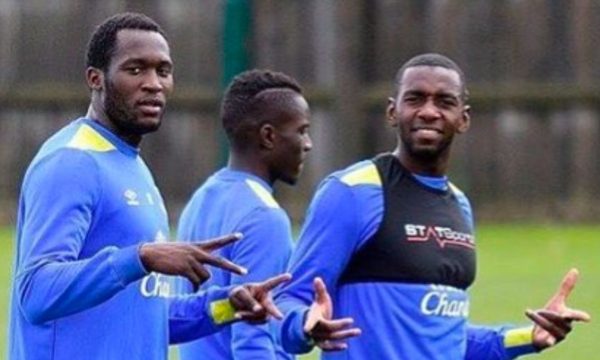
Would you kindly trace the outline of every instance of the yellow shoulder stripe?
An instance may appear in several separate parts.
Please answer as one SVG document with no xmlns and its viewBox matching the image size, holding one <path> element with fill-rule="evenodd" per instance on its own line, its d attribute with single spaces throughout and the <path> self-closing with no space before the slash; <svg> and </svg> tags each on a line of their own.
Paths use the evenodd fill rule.
<svg viewBox="0 0 600 360">
<path fill-rule="evenodd" d="M 376 185 L 381 185 L 381 179 L 376 167 L 373 163 L 350 172 L 341 177 L 341 181 L 346 184 L 351 186 L 367 184 Z"/>
<path fill-rule="evenodd" d="M 268 191 L 260 184 L 256 180 L 246 179 L 246 182 L 253 191 L 268 207 L 275 208 L 279 208 L 279 205 L 273 197 L 271 193 Z"/>
<path fill-rule="evenodd" d="M 67 145 L 68 147 L 73 148 L 84 150 L 88 150 L 100 152 L 105 152 L 115 150 L 115 146 L 106 139 L 98 132 L 88 125 L 84 124 L 77 131 L 73 137 Z"/>
<path fill-rule="evenodd" d="M 509 330 L 505 333 L 504 340 L 504 347 L 506 348 L 527 345 L 531 344 L 533 340 L 533 327 L 528 327 L 520 328 Z"/>
<path fill-rule="evenodd" d="M 463 192 L 456 186 L 452 183 L 450 182 L 448 182 L 450 188 L 453 193 L 458 194 L 462 194 Z"/>
</svg>

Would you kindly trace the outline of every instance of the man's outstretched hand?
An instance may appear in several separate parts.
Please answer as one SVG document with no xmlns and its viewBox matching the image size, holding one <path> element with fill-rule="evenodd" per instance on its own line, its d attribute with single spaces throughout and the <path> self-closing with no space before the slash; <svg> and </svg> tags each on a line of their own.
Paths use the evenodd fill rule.
<svg viewBox="0 0 600 360">
<path fill-rule="evenodd" d="M 314 341 L 316 345 L 324 351 L 337 351 L 347 349 L 347 344 L 342 340 L 352 337 L 360 335 L 360 329 L 356 328 L 349 328 L 353 322 L 353 318 L 345 318 L 332 320 L 333 309 L 332 302 L 324 283 L 318 276 L 314 281 L 315 300 L 311 305 L 307 315 L 304 327 L 304 332 Z"/>
<path fill-rule="evenodd" d="M 259 283 L 250 283 L 237 286 L 230 291 L 229 300 L 235 311 L 235 316 L 236 320 L 242 320 L 251 323 L 256 324 L 265 323 L 270 315 L 278 319 L 282 319 L 282 314 L 273 302 L 270 294 L 271 290 L 283 283 L 291 280 L 291 275 L 286 273 L 275 276 Z"/>
<path fill-rule="evenodd" d="M 526 316 L 532 320 L 535 324 L 533 331 L 533 344 L 537 349 L 542 350 L 552 346 L 563 340 L 572 329 L 572 322 L 577 321 L 589 322 L 591 318 L 589 314 L 583 311 L 569 308 L 566 303 L 568 297 L 574 288 L 579 275 L 578 269 L 571 269 L 564 277 L 557 292 L 552 296 L 543 309 L 531 310 L 526 310 Z"/>
<path fill-rule="evenodd" d="M 148 243 L 141 246 L 139 251 L 141 262 L 146 270 L 169 275 L 177 275 L 185 277 L 192 282 L 195 290 L 210 277 L 210 273 L 205 265 L 211 265 L 241 275 L 248 273 L 246 269 L 222 257 L 212 254 L 211 252 L 241 239 L 243 234 L 235 233 L 198 243 L 172 242 Z"/>
</svg>

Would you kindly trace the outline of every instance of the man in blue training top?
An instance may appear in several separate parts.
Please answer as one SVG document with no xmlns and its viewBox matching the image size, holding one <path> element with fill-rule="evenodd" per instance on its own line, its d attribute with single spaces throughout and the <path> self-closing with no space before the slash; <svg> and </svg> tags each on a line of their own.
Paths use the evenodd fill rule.
<svg viewBox="0 0 600 360">
<path fill-rule="evenodd" d="M 235 77 L 225 92 L 221 108 L 221 120 L 229 141 L 230 148 L 228 165 L 214 174 L 196 191 L 184 210 L 179 223 L 178 239 L 207 238 L 229 233 L 242 232 L 245 240 L 220 251 L 220 256 L 254 271 L 242 276 L 219 270 L 212 271 L 212 277 L 203 285 L 203 289 L 213 286 L 226 286 L 264 279 L 284 272 L 292 251 L 291 227 L 288 216 L 273 197 L 273 186 L 278 179 L 293 186 L 301 173 L 306 154 L 313 147 L 309 135 L 309 107 L 303 96 L 301 87 L 294 79 L 282 73 L 265 70 L 249 70 Z M 223 331 L 181 346 L 180 353 L 182 360 L 202 359 L 291 359 L 291 355 L 284 353 L 274 337 L 271 323 L 258 326 L 242 323 L 238 323 Z M 193 293 L 192 285 L 184 279 L 181 285 L 184 293 Z"/>
<path fill-rule="evenodd" d="M 239 234 L 228 235 L 203 243 L 171 243 L 166 241 L 169 232 L 166 209 L 150 172 L 139 155 L 139 146 L 143 135 L 159 129 L 168 96 L 173 88 L 173 66 L 168 43 L 162 30 L 153 20 L 141 14 L 125 13 L 109 18 L 95 30 L 88 45 L 86 79 L 91 92 L 91 101 L 87 115 L 64 127 L 44 143 L 25 174 L 19 203 L 13 289 L 10 308 L 9 357 L 13 359 L 99 359 L 167 359 L 168 344 L 192 340 L 219 330 L 234 320 L 265 321 L 268 314 L 280 315 L 269 298 L 268 291 L 290 277 L 284 274 L 261 283 L 210 289 L 197 295 L 174 297 L 167 275 L 181 275 L 198 286 L 209 277 L 205 263 L 242 275 L 245 269 L 210 252 L 239 239 Z"/>
<path fill-rule="evenodd" d="M 469 300 L 466 290 L 474 282 L 476 269 L 472 214 L 468 199 L 446 177 L 451 145 L 454 136 L 468 131 L 470 118 L 464 74 L 453 61 L 439 54 L 425 54 L 414 57 L 402 66 L 396 78 L 396 95 L 389 99 L 387 114 L 389 123 L 396 129 L 398 142 L 396 150 L 356 164 L 332 174 L 322 182 L 310 206 L 297 248 L 291 259 L 290 268 L 293 278 L 276 296 L 277 303 L 285 314 L 281 329 L 282 345 L 288 352 L 301 353 L 309 351 L 315 343 L 325 349 L 331 349 L 336 342 L 321 338 L 314 316 L 314 304 L 310 306 L 313 278 L 320 277 L 333 292 L 334 315 L 353 318 L 362 335 L 341 343 L 348 351 L 322 354 L 324 359 L 363 359 L 450 360 L 469 359 L 476 360 L 509 359 L 552 346 L 563 339 L 571 329 L 572 321 L 587 321 L 591 318 L 585 312 L 569 309 L 565 302 L 577 279 L 577 270 L 571 270 L 564 279 L 558 292 L 543 309 L 526 312 L 535 325 L 524 328 L 504 327 L 500 328 L 478 327 L 468 324 Z"/>
</svg>

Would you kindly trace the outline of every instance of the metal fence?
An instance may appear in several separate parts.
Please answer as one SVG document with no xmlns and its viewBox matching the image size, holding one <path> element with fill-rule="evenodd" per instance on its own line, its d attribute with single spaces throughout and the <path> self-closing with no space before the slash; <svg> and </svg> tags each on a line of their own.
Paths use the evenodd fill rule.
<svg viewBox="0 0 600 360">
<path fill-rule="evenodd" d="M 451 165 L 454 182 L 471 196 L 478 220 L 544 220 L 595 221 L 600 219 L 600 169 L 599 152 L 600 124 L 600 65 L 600 1 L 586 0 L 257 0 L 250 2 L 251 20 L 246 46 L 250 65 L 283 71 L 299 79 L 307 91 L 312 110 L 314 150 L 298 187 L 281 186 L 278 190 L 282 205 L 299 221 L 318 181 L 328 172 L 394 147 L 394 137 L 383 121 L 386 99 L 393 90 L 392 78 L 400 64 L 416 53 L 433 51 L 445 53 L 457 61 L 466 72 L 472 95 L 473 127 L 457 140 Z M 176 89 L 162 129 L 143 142 L 143 153 L 150 165 L 174 218 L 195 187 L 222 163 L 222 145 L 217 112 L 223 72 L 223 32 L 226 2 L 245 0 L 193 0 L 147 1 L 103 0 L 0 0 L 0 202 L 3 221 L 13 221 L 15 203 L 24 169 L 43 140 L 61 126 L 85 112 L 88 94 L 83 79 L 83 58 L 86 42 L 95 25 L 111 14 L 122 11 L 142 11 L 157 20 L 167 30 L 176 66 Z"/>
</svg>

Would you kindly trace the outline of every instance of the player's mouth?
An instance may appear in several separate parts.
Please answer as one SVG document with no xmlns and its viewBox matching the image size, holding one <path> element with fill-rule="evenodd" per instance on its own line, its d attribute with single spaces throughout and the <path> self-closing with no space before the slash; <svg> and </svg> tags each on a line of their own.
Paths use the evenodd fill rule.
<svg viewBox="0 0 600 360">
<path fill-rule="evenodd" d="M 165 102 L 159 99 L 143 99 L 145 100 L 138 101 L 136 105 L 139 110 L 146 116 L 156 116 L 160 115 L 164 108 Z"/>
<path fill-rule="evenodd" d="M 415 127 L 411 129 L 411 132 L 415 132 L 429 134 L 427 133 L 434 134 L 443 134 L 443 132 L 439 129 L 432 127 Z"/>
<path fill-rule="evenodd" d="M 301 172 L 303 170 L 305 162 L 305 156 L 302 156 L 297 162 L 296 168 L 298 172 Z"/>
<path fill-rule="evenodd" d="M 443 132 L 439 129 L 431 127 L 416 127 L 411 129 L 411 133 L 415 134 L 418 137 L 426 139 L 431 139 L 438 138 L 443 135 Z"/>
</svg>

